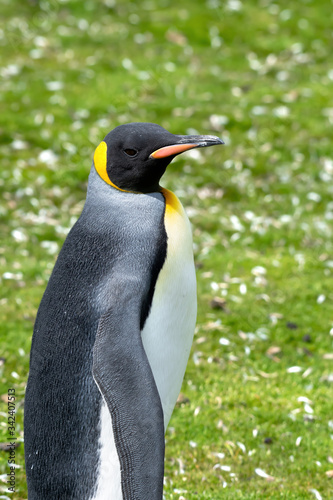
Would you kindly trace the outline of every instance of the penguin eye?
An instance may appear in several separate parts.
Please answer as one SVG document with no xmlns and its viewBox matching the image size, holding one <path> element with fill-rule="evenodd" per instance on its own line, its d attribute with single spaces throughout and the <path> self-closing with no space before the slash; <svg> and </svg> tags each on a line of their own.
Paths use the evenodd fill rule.
<svg viewBox="0 0 333 500">
<path fill-rule="evenodd" d="M 132 157 L 137 155 L 138 151 L 134 149 L 125 149 L 124 151 L 126 154 L 127 155 Z"/>
</svg>

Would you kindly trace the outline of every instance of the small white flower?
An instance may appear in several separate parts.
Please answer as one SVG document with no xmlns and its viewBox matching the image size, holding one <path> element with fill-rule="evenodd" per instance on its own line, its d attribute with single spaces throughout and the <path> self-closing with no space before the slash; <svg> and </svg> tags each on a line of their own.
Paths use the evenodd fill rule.
<svg viewBox="0 0 333 500">
<path fill-rule="evenodd" d="M 235 11 L 239 11 L 241 10 L 243 6 L 241 1 L 239 0 L 228 0 L 226 7 L 229 10 Z"/>
<path fill-rule="evenodd" d="M 267 108 L 265 106 L 261 106 L 257 105 L 259 106 L 254 106 L 251 111 L 253 115 L 257 116 L 264 115 L 267 113 Z"/>
<path fill-rule="evenodd" d="M 317 301 L 318 304 L 322 304 L 326 299 L 326 296 L 322 294 L 318 296 Z"/>
<path fill-rule="evenodd" d="M 306 378 L 312 373 L 313 369 L 310 367 L 302 374 L 302 378 Z"/>
<path fill-rule="evenodd" d="M 24 242 L 28 240 L 27 236 L 21 230 L 17 229 L 11 232 L 12 237 L 18 242 Z"/>
<path fill-rule="evenodd" d="M 209 119 L 211 126 L 215 129 L 219 130 L 221 127 L 222 126 L 228 124 L 229 120 L 230 119 L 226 116 L 224 115 L 220 115 L 212 114 Z"/>
<path fill-rule="evenodd" d="M 311 200 L 312 201 L 317 202 L 317 203 L 321 201 L 321 195 L 320 195 L 317 193 L 313 192 L 309 192 L 307 195 L 307 199 Z"/>
<path fill-rule="evenodd" d="M 310 489 L 309 491 L 314 494 L 317 500 L 322 500 L 322 497 L 318 491 L 319 490 L 314 489 Z"/>
<path fill-rule="evenodd" d="M 231 467 L 226 465 L 221 465 L 221 470 L 223 470 L 227 472 L 230 472 L 231 471 Z"/>
<path fill-rule="evenodd" d="M 273 109 L 273 115 L 279 118 L 285 118 L 289 116 L 290 115 L 290 111 L 288 107 L 286 106 L 280 106 L 278 107 Z"/>
<path fill-rule="evenodd" d="M 41 247 L 46 249 L 50 255 L 53 255 L 57 253 L 58 251 L 58 243 L 54 241 L 49 241 L 45 240 L 41 242 Z"/>
<path fill-rule="evenodd" d="M 122 65 L 124 69 L 129 70 L 133 69 L 133 62 L 128 58 L 124 58 L 122 61 Z"/>
<path fill-rule="evenodd" d="M 194 413 L 195 418 L 200 412 L 201 408 L 200 407 L 196 407 L 198 408 L 195 408 Z"/>
<path fill-rule="evenodd" d="M 20 272 L 17 273 L 5 272 L 2 277 L 4 278 L 2 279 L 6 279 L 11 280 L 9 279 L 16 280 L 21 280 L 23 278 L 23 274 Z"/>
<path fill-rule="evenodd" d="M 298 403 L 299 402 L 302 402 L 308 404 L 313 404 L 313 403 L 310 399 L 306 397 L 301 396 L 297 398 Z"/>
<path fill-rule="evenodd" d="M 251 271 L 251 273 L 255 276 L 261 276 L 266 274 L 267 272 L 265 268 L 261 266 L 255 266 Z"/>
<path fill-rule="evenodd" d="M 166 70 L 166 71 L 170 72 L 174 72 L 176 69 L 176 64 L 170 61 L 164 64 L 164 66 Z"/>
<path fill-rule="evenodd" d="M 286 71 L 279 71 L 276 76 L 277 80 L 280 81 L 284 81 L 288 80 L 289 76 L 289 73 Z"/>
<path fill-rule="evenodd" d="M 298 373 L 302 371 L 303 369 L 301 367 L 297 366 L 291 366 L 293 367 L 289 367 L 287 370 L 288 373 Z"/>
<path fill-rule="evenodd" d="M 298 437 L 297 438 L 295 444 L 297 448 L 299 446 L 302 440 L 302 437 L 300 436 Z"/>
<path fill-rule="evenodd" d="M 64 83 L 60 81 L 49 81 L 51 82 L 46 82 L 46 86 L 49 91 L 58 91 L 64 88 Z"/>
<path fill-rule="evenodd" d="M 48 45 L 48 41 L 45 37 L 41 36 L 36 36 L 33 41 L 35 46 L 38 47 L 43 48 L 47 46 Z"/>
<path fill-rule="evenodd" d="M 150 79 L 151 77 L 150 73 L 147 71 L 139 71 L 137 74 L 138 79 L 142 81 L 145 81 Z"/>
<path fill-rule="evenodd" d="M 220 345 L 226 345 L 224 346 L 230 345 L 230 341 L 228 339 L 224 338 L 220 338 L 219 341 Z"/>
<path fill-rule="evenodd" d="M 261 477 L 267 479 L 275 479 L 272 476 L 268 474 L 263 470 L 259 468 L 256 468 L 255 471 L 256 474 Z"/>
<path fill-rule="evenodd" d="M 237 444 L 239 447 L 243 452 L 244 453 L 246 453 L 246 448 L 244 444 L 240 442 L 237 442 Z"/>
<path fill-rule="evenodd" d="M 38 158 L 40 162 L 49 164 L 53 164 L 57 161 L 58 157 L 57 156 L 52 150 L 48 149 L 43 151 L 39 154 Z"/>
<path fill-rule="evenodd" d="M 28 146 L 27 142 L 17 139 L 18 140 L 14 140 L 11 144 L 11 147 L 15 150 L 22 150 L 27 148 Z"/>
<path fill-rule="evenodd" d="M 305 412 L 311 414 L 315 413 L 314 412 L 313 408 L 308 404 L 305 404 L 304 407 Z"/>
</svg>

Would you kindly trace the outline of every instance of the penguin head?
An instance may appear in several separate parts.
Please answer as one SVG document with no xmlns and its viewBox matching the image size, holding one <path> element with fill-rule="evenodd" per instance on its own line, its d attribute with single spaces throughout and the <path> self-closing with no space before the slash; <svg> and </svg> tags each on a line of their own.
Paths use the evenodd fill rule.
<svg viewBox="0 0 333 500">
<path fill-rule="evenodd" d="M 222 140 L 214 136 L 188 135 L 175 135 L 169 132 L 159 125 L 151 123 L 129 123 L 131 124 L 120 125 L 106 135 L 95 151 L 93 160 L 96 171 L 105 182 L 122 191 L 138 192 L 140 193 L 155 192 L 160 190 L 159 182 L 168 165 L 175 156 L 190 149 L 214 145 L 223 144 Z"/>
</svg>

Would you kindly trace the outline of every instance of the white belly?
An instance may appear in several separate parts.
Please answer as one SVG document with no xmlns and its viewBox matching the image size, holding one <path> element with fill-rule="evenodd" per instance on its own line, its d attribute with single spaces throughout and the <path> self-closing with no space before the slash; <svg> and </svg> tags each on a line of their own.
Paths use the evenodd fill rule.
<svg viewBox="0 0 333 500">
<path fill-rule="evenodd" d="M 151 367 L 163 407 L 165 430 L 168 424 L 180 391 L 192 343 L 196 319 L 197 306 L 196 295 L 196 281 L 193 254 L 192 238 L 190 224 L 183 208 L 179 201 L 173 193 L 163 190 L 167 203 L 165 219 L 165 224 L 168 237 L 168 247 L 166 260 L 157 280 L 150 313 L 142 331 L 143 344 Z"/>
</svg>

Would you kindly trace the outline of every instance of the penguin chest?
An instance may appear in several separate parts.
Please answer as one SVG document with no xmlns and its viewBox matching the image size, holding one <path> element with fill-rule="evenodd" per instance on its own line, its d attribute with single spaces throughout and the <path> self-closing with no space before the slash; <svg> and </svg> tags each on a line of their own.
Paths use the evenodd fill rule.
<svg viewBox="0 0 333 500">
<path fill-rule="evenodd" d="M 167 252 L 165 261 L 157 279 L 150 312 L 142 331 L 142 337 L 143 343 L 161 399 L 163 409 L 165 430 L 168 424 L 180 390 L 191 348 L 196 320 L 197 305 L 196 296 L 196 281 L 193 254 L 192 236 L 190 224 L 185 212 L 178 198 L 171 191 L 163 190 L 166 202 L 164 222 L 167 235 Z"/>
</svg>

